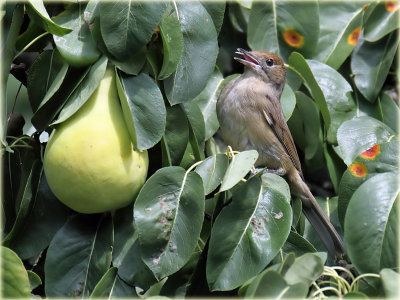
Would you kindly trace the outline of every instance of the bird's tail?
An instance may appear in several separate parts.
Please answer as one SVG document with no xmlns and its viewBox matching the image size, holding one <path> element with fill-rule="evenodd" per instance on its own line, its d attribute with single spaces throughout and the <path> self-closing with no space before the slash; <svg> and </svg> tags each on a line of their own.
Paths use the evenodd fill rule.
<svg viewBox="0 0 400 300">
<path fill-rule="evenodd" d="M 327 217 L 322 210 L 318 205 L 314 198 L 315 204 L 309 207 L 303 207 L 303 212 L 313 227 L 316 231 L 319 237 L 328 251 L 330 255 L 334 257 L 338 255 L 342 255 L 344 252 L 344 246 L 341 238 Z"/>
<path fill-rule="evenodd" d="M 340 257 L 344 252 L 344 248 L 343 241 L 326 215 L 318 204 L 307 185 L 299 173 L 295 173 L 291 178 L 291 188 L 293 194 L 299 196 L 302 200 L 302 204 L 303 212 L 317 233 L 330 255 L 334 257 L 339 255 Z"/>
</svg>

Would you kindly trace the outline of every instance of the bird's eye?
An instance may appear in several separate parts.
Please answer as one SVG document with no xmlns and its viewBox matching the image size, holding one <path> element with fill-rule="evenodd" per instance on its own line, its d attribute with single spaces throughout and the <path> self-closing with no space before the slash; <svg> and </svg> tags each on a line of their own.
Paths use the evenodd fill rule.
<svg viewBox="0 0 400 300">
<path fill-rule="evenodd" d="M 274 60 L 270 58 L 269 57 L 266 61 L 267 66 L 272 66 L 274 64 Z"/>
</svg>

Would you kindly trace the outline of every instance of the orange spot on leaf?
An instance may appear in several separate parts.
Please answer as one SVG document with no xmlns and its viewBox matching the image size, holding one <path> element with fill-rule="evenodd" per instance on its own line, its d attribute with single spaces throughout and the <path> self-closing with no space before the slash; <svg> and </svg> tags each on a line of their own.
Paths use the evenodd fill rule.
<svg viewBox="0 0 400 300">
<path fill-rule="evenodd" d="M 304 37 L 293 29 L 288 29 L 283 33 L 283 37 L 286 43 L 290 46 L 295 48 L 299 48 L 303 46 L 304 42 Z"/>
<path fill-rule="evenodd" d="M 361 157 L 365 159 L 374 159 L 380 152 L 380 146 L 381 145 L 377 144 L 375 145 L 369 149 L 360 154 Z"/>
<path fill-rule="evenodd" d="M 369 4 L 364 4 L 363 7 L 363 11 L 367 11 L 366 10 L 369 6 Z"/>
<path fill-rule="evenodd" d="M 353 46 L 355 46 L 359 38 L 361 30 L 361 27 L 358 27 L 350 33 L 347 40 L 347 43 Z"/>
<path fill-rule="evenodd" d="M 363 177 L 367 175 L 367 171 L 366 166 L 360 163 L 354 163 L 348 167 L 353 176 L 358 177 Z"/>
<path fill-rule="evenodd" d="M 385 3 L 385 7 L 387 11 L 392 12 L 393 12 L 397 9 L 398 5 L 399 4 L 395 1 L 386 1 Z"/>
</svg>

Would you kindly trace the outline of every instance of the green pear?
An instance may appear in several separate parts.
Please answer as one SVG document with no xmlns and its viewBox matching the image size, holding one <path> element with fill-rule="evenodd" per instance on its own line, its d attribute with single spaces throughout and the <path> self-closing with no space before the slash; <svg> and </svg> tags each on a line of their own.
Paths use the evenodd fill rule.
<svg viewBox="0 0 400 300">
<path fill-rule="evenodd" d="M 124 119 L 118 96 L 114 68 L 108 67 L 103 78 L 95 91 L 79 111 L 58 126 L 52 133 L 47 145 L 44 157 L 44 170 L 49 186 L 57 198 L 67 206 L 80 213 L 99 213 L 124 207 L 133 201 L 146 179 L 148 168 L 148 156 L 147 151 L 136 151 L 133 147 Z"/>
</svg>

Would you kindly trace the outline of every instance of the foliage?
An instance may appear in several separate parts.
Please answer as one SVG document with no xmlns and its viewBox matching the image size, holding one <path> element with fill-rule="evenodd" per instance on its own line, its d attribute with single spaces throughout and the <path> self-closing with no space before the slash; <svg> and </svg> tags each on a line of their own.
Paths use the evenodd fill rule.
<svg viewBox="0 0 400 300">
<path fill-rule="evenodd" d="M 364 297 L 396 297 L 399 256 L 398 114 L 397 65 L 398 39 L 398 3 L 393 1 L 379 2 L 278 1 L 264 2 L 241 1 L 231 2 L 151 2 L 90 0 L 86 2 L 45 3 L 38 1 L 2 3 L 2 128 L 3 201 L 2 292 L 4 297 L 152 297 L 228 296 L 249 297 L 317 297 L 321 295 Z M 98 85 L 105 63 L 115 66 L 118 91 L 124 116 L 134 148 L 149 151 L 150 169 L 147 180 L 134 202 L 127 207 L 103 214 L 87 215 L 73 212 L 58 201 L 48 187 L 42 164 L 48 134 L 82 107 Z M 234 152 L 221 145 L 215 108 L 222 87 L 242 70 L 232 57 L 238 47 L 273 52 L 282 57 L 288 70 L 287 81 L 281 101 L 285 116 L 300 153 L 305 176 L 322 207 L 344 239 L 347 252 L 341 260 L 326 256 L 323 246 L 301 212 L 301 201 L 291 198 L 287 182 L 277 175 L 250 172 L 258 155 L 256 151 Z"/>
</svg>

